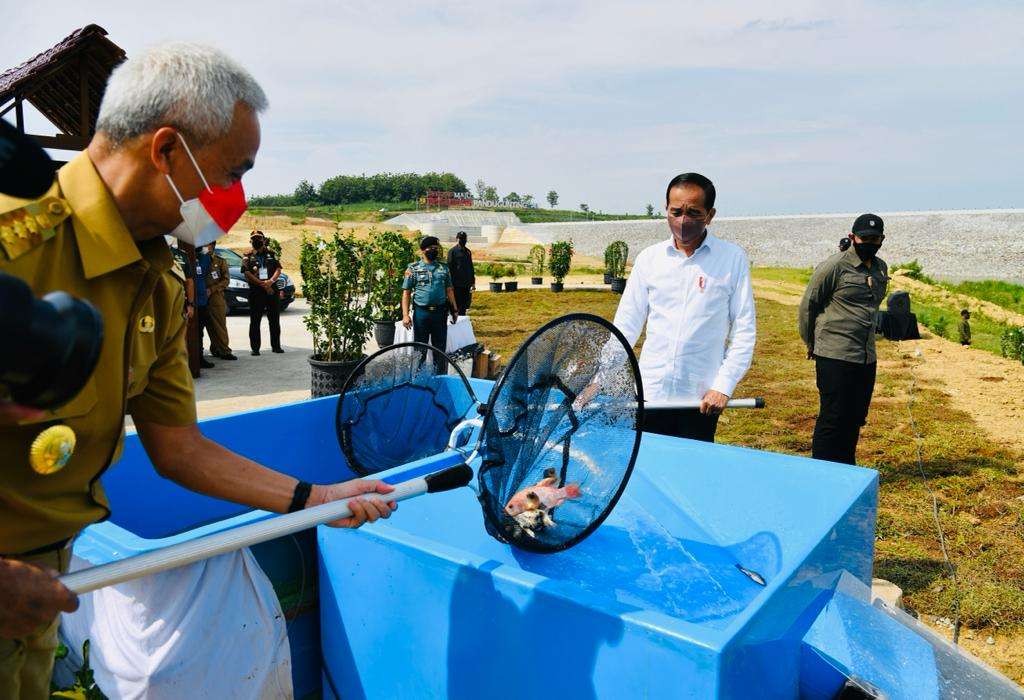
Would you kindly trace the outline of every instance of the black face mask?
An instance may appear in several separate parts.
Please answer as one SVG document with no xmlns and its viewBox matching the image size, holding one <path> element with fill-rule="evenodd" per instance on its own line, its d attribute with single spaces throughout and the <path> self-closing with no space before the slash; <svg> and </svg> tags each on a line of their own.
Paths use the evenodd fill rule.
<svg viewBox="0 0 1024 700">
<path fill-rule="evenodd" d="M 856 253 L 863 263 L 874 258 L 881 246 L 879 243 L 864 243 L 852 242 Z"/>
<path fill-rule="evenodd" d="M 252 241 L 252 243 L 253 249 L 260 250 L 263 246 L 263 241 L 259 240 Z"/>
<path fill-rule="evenodd" d="M 439 251 L 434 248 L 427 249 L 423 252 L 428 261 L 433 261 L 437 259 Z"/>
</svg>

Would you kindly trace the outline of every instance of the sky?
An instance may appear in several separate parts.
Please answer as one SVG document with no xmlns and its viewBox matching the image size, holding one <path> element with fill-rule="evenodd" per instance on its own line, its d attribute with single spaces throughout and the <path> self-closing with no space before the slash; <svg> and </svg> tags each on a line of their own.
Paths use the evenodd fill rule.
<svg viewBox="0 0 1024 700">
<path fill-rule="evenodd" d="M 47 0 L 45 15 L 21 0 L 0 0 L 0 69 L 17 65 L 87 23 L 101 24 L 130 57 L 153 44 L 176 40 L 202 41 L 220 48 L 251 70 L 270 98 L 257 165 L 243 182 L 248 194 L 290 193 L 302 178 L 317 184 L 338 173 L 453 171 L 470 185 L 481 178 L 503 193 L 532 194 L 539 203 L 554 188 L 564 209 L 587 203 L 594 212 L 641 213 L 648 203 L 663 208 L 665 184 L 678 172 L 701 171 L 717 184 L 719 216 L 831 212 L 1024 207 L 1024 3 L 1013 1 L 900 0 L 622 2 L 539 0 L 488 2 L 175 1 L 171 3 Z M 55 131 L 36 114 L 28 124 L 46 135 Z"/>
</svg>

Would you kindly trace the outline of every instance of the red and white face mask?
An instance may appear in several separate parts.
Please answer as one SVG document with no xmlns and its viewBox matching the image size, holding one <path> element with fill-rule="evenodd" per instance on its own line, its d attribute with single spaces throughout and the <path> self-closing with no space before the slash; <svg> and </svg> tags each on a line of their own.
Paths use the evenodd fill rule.
<svg viewBox="0 0 1024 700">
<path fill-rule="evenodd" d="M 169 234 L 182 242 L 197 247 L 204 246 L 213 242 L 227 233 L 247 209 L 247 204 L 241 182 L 237 181 L 228 187 L 210 187 L 182 135 L 178 133 L 185 150 L 204 185 L 197 198 L 184 200 L 168 173 L 164 175 L 181 203 L 180 210 L 183 221 Z"/>
</svg>

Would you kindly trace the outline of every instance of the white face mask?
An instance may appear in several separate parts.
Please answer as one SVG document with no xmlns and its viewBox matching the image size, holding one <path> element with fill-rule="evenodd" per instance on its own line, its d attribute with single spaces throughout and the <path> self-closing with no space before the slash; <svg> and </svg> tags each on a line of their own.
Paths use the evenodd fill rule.
<svg viewBox="0 0 1024 700">
<path fill-rule="evenodd" d="M 184 200 L 168 173 L 164 176 L 181 203 L 180 209 L 182 221 L 169 235 L 175 237 L 178 241 L 198 247 L 210 244 L 227 233 L 248 208 L 240 180 L 227 187 L 212 188 L 205 178 L 182 135 L 178 134 L 187 154 L 205 186 L 197 198 Z"/>
</svg>

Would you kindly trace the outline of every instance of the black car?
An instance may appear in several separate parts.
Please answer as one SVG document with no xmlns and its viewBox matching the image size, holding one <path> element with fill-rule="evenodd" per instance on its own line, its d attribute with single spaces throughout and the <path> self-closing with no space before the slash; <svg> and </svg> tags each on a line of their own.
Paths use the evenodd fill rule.
<svg viewBox="0 0 1024 700">
<path fill-rule="evenodd" d="M 228 286 L 224 293 L 229 313 L 247 313 L 249 309 L 249 284 L 241 271 L 242 257 L 232 250 L 218 247 L 214 251 L 228 263 L 230 279 Z M 276 288 L 285 292 L 279 308 L 283 311 L 295 300 L 295 285 L 283 271 L 275 283 Z M 176 248 L 171 248 L 179 265 L 183 266 L 185 262 L 185 255 Z"/>
</svg>

